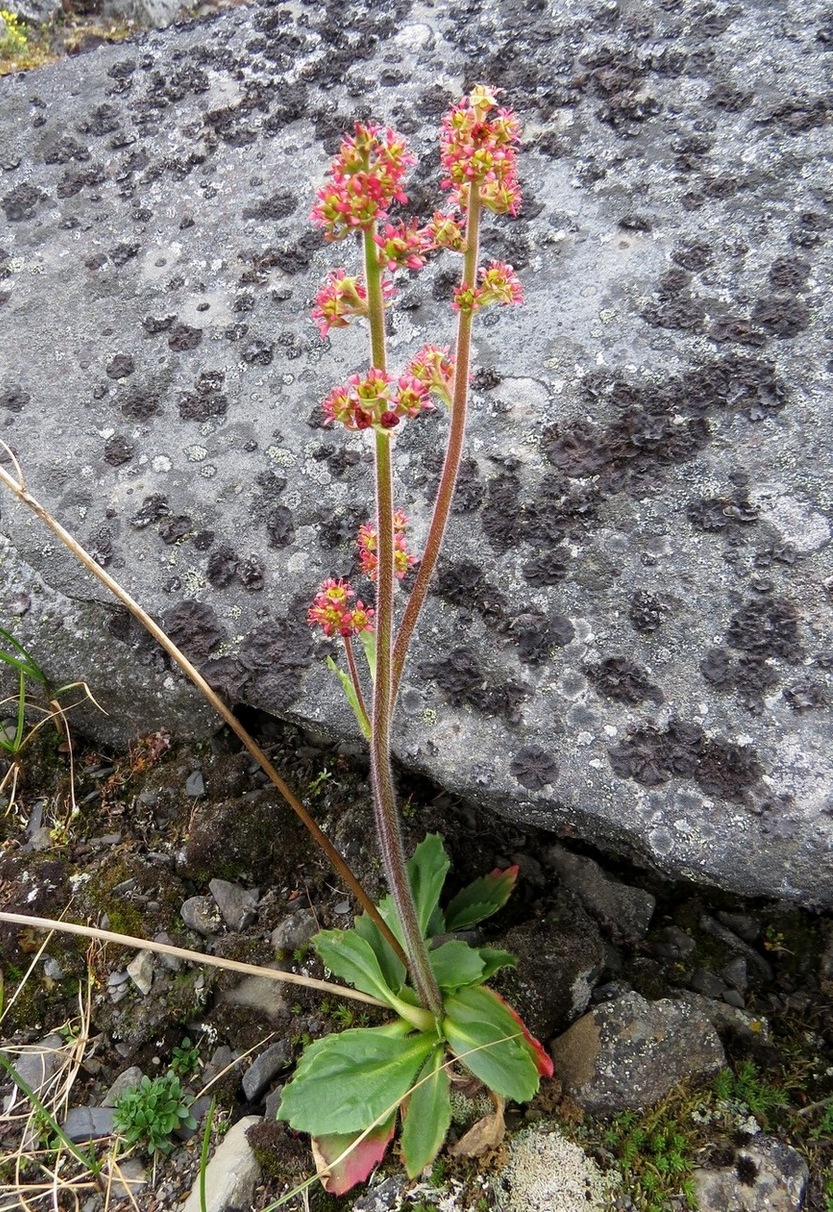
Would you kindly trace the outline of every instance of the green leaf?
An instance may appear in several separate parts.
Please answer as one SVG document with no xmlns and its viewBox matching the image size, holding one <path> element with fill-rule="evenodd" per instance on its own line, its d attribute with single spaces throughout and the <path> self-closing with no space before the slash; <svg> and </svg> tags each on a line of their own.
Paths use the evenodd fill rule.
<svg viewBox="0 0 833 1212">
<path fill-rule="evenodd" d="M 378 959 L 371 945 L 355 930 L 323 930 L 313 937 L 312 944 L 324 964 L 335 974 L 359 990 L 378 998 L 395 1009 L 396 1005 L 395 991 L 388 986 Z"/>
<path fill-rule="evenodd" d="M 518 872 L 518 867 L 514 866 L 504 870 L 496 869 L 490 874 L 474 881 L 458 893 L 452 900 L 445 910 L 445 927 L 447 931 L 453 932 L 466 929 L 498 911 L 507 901 L 514 887 Z"/>
<path fill-rule="evenodd" d="M 359 633 L 359 639 L 362 645 L 370 674 L 372 680 L 375 684 L 376 674 L 376 636 L 374 631 L 370 630 L 364 630 Z"/>
<path fill-rule="evenodd" d="M 468 985 L 482 983 L 484 976 L 484 962 L 480 952 L 461 940 L 450 940 L 429 952 L 429 960 L 438 984 L 443 990 L 455 990 Z"/>
<path fill-rule="evenodd" d="M 361 708 L 356 691 L 350 676 L 339 667 L 333 658 L 328 656 L 326 660 L 328 668 L 338 677 L 343 691 L 353 711 L 365 739 L 370 740 L 371 732 L 369 721 Z"/>
<path fill-rule="evenodd" d="M 538 1089 L 539 1073 L 518 1021 L 492 991 L 481 986 L 461 989 L 445 1001 L 446 1017 L 442 1025 L 443 1033 L 453 1051 L 468 1069 L 490 1089 L 503 1097 L 520 1102 L 527 1102 Z"/>
<path fill-rule="evenodd" d="M 517 963 L 516 959 L 511 953 L 486 946 L 477 949 L 484 964 L 482 983 L 488 981 L 495 972 L 504 967 L 515 967 Z"/>
<path fill-rule="evenodd" d="M 34 679 L 42 684 L 46 684 L 46 676 L 25 648 L 5 629 L 0 628 L 0 637 L 14 649 L 20 656 L 16 656 L 0 648 L 0 660 L 17 669 L 23 674 Z"/>
<path fill-rule="evenodd" d="M 395 992 L 400 992 L 406 976 L 406 968 L 376 924 L 367 914 L 363 914 L 355 919 L 353 930 L 371 946 L 379 963 L 385 983 Z"/>
<path fill-rule="evenodd" d="M 355 1028 L 317 1041 L 307 1048 L 292 1080 L 284 1089 L 278 1118 L 289 1122 L 292 1128 L 317 1137 L 358 1132 L 387 1116 L 408 1092 L 417 1073 L 436 1044 L 436 1039 L 426 1035 L 396 1036 L 382 1028 Z"/>
<path fill-rule="evenodd" d="M 437 1047 L 426 1061 L 412 1092 L 403 1106 L 402 1152 L 409 1177 L 414 1178 L 433 1161 L 446 1136 L 451 1121 L 450 1082 L 447 1068 L 444 1064 L 443 1049 Z"/>
<path fill-rule="evenodd" d="M 419 925 L 424 937 L 437 904 L 450 866 L 450 861 L 444 847 L 442 838 L 437 834 L 428 834 L 417 847 L 407 866 L 408 874 L 416 905 Z"/>
</svg>

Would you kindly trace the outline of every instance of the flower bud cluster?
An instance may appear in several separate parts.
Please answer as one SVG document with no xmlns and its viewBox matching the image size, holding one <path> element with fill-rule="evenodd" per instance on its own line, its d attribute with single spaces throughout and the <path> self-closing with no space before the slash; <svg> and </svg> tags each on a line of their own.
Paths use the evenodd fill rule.
<svg viewBox="0 0 833 1212">
<path fill-rule="evenodd" d="M 467 211 L 470 188 L 474 185 L 478 190 L 482 204 L 495 214 L 517 213 L 521 202 L 521 193 L 517 177 L 516 146 L 521 131 L 518 121 L 512 112 L 498 106 L 495 94 L 484 86 L 478 85 L 443 117 L 441 135 L 441 161 L 445 176 L 441 186 L 450 190 L 452 198 L 461 211 Z"/>
<path fill-rule="evenodd" d="M 418 562 L 417 557 L 408 551 L 405 537 L 408 521 L 403 511 L 396 511 L 393 518 L 394 538 L 394 569 L 396 577 L 400 580 L 404 578 L 410 568 Z M 369 523 L 360 527 L 357 537 L 360 568 L 373 581 L 377 580 L 378 560 L 377 529 Z"/>
<path fill-rule="evenodd" d="M 329 578 L 321 586 L 308 613 L 307 618 L 309 626 L 320 626 L 326 636 L 333 637 L 337 635 L 348 638 L 373 629 L 374 609 L 366 608 L 359 599 L 351 606 L 351 600 L 356 596 L 348 581 Z"/>
<path fill-rule="evenodd" d="M 364 374 L 353 374 L 347 382 L 334 389 L 322 403 L 328 424 L 339 420 L 348 430 L 359 431 L 373 427 L 378 431 L 388 431 L 396 427 L 403 418 L 417 416 L 421 411 L 432 409 L 428 386 L 407 371 L 397 379 L 376 368 L 371 368 Z"/>
<path fill-rule="evenodd" d="M 455 310 L 472 313 L 491 303 L 497 303 L 503 305 L 522 304 L 524 300 L 522 285 L 516 275 L 512 266 L 498 261 L 492 261 L 488 266 L 479 270 L 479 284 L 475 286 L 462 285 L 454 290 L 452 306 Z"/>
<path fill-rule="evenodd" d="M 354 134 L 345 138 L 329 171 L 332 181 L 317 191 L 311 219 L 323 229 L 326 241 L 341 240 L 355 230 L 369 230 L 375 221 L 383 221 L 392 202 L 407 202 L 402 183 L 406 169 L 416 161 L 407 150 L 404 139 L 390 128 L 377 125 L 356 123 Z"/>
</svg>

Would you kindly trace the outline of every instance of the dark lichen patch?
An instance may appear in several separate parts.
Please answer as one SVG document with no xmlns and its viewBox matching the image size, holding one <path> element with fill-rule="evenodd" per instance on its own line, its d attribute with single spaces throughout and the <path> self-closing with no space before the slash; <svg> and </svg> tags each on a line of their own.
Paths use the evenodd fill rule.
<svg viewBox="0 0 833 1212">
<path fill-rule="evenodd" d="M 636 705 L 646 701 L 652 701 L 658 704 L 665 698 L 659 688 L 652 683 L 646 670 L 636 662 L 621 656 L 609 656 L 596 663 L 588 663 L 583 666 L 583 670 L 597 691 L 607 699 L 631 705 Z"/>
<path fill-rule="evenodd" d="M 523 748 L 516 753 L 510 764 L 510 772 L 517 781 L 528 790 L 536 792 L 553 783 L 558 778 L 559 768 L 552 754 L 538 745 L 531 745 Z"/>
<path fill-rule="evenodd" d="M 235 579 L 240 560 L 233 548 L 223 545 L 215 549 L 209 557 L 207 565 L 207 578 L 210 583 L 217 588 L 225 588 Z"/>
<path fill-rule="evenodd" d="M 308 602 L 298 599 L 285 617 L 261 625 L 252 630 L 241 645 L 238 659 L 251 678 L 246 697 L 248 702 L 267 711 L 276 712 L 285 709 L 299 696 L 303 671 L 312 661 L 313 641 L 305 619 Z"/>
<path fill-rule="evenodd" d="M 740 489 L 730 496 L 704 498 L 690 503 L 687 508 L 687 517 L 694 526 L 703 531 L 710 532 L 722 531 L 732 527 L 753 524 L 758 520 L 759 510 L 750 502 L 747 491 Z"/>
<path fill-rule="evenodd" d="M 135 368 L 135 363 L 133 357 L 128 353 L 118 353 L 108 360 L 105 368 L 107 376 L 114 380 L 121 380 L 126 378 L 134 372 Z"/>
<path fill-rule="evenodd" d="M 785 688 L 783 692 L 784 700 L 791 709 L 797 712 L 803 712 L 826 706 L 828 702 L 827 695 L 824 687 L 806 678 L 800 680 Z"/>
<path fill-rule="evenodd" d="M 295 212 L 299 205 L 298 198 L 290 190 L 278 190 L 267 198 L 261 199 L 245 207 L 242 213 L 244 219 L 253 219 L 265 221 L 276 221 L 287 217 Z"/>
<path fill-rule="evenodd" d="M 0 200 L 0 204 L 9 222 L 17 222 L 26 221 L 34 218 L 48 198 L 43 191 L 29 183 L 22 182 L 16 186 Z"/>
<path fill-rule="evenodd" d="M 628 615 L 630 621 L 635 630 L 642 633 L 651 633 L 659 628 L 668 609 L 667 603 L 645 590 L 638 590 L 632 594 L 629 602 Z"/>
<path fill-rule="evenodd" d="M 613 772 L 624 778 L 631 778 L 645 786 L 651 787 L 661 785 L 674 777 L 691 778 L 708 794 L 714 794 L 731 801 L 745 802 L 751 789 L 759 780 L 763 771 L 753 748 L 736 745 L 722 737 L 708 738 L 699 724 L 673 719 L 666 730 L 651 726 L 630 728 L 624 741 L 607 752 Z"/>
<path fill-rule="evenodd" d="M 135 453 L 135 446 L 133 442 L 123 435 L 113 434 L 105 441 L 104 452 L 104 461 L 114 467 L 122 466 L 131 460 Z"/>
<path fill-rule="evenodd" d="M 540 611 L 529 609 L 523 609 L 511 619 L 509 634 L 518 647 L 518 656 L 522 663 L 532 666 L 542 665 L 548 660 L 554 648 L 565 646 L 571 642 L 575 635 L 575 630 L 571 622 L 564 615 L 549 616 Z"/>
<path fill-rule="evenodd" d="M 145 497 L 139 509 L 131 519 L 131 524 L 137 529 L 143 529 L 170 514 L 170 508 L 167 497 L 163 494 L 155 493 Z"/>
<path fill-rule="evenodd" d="M 522 537 L 522 526 L 520 502 L 520 479 L 512 474 L 504 474 L 491 479 L 486 486 L 486 495 L 482 516 L 482 526 L 487 539 L 493 548 L 500 553 L 508 551 L 519 543 Z"/>
<path fill-rule="evenodd" d="M 804 287 L 811 270 L 811 264 L 806 260 L 799 257 L 786 255 L 778 258 L 771 265 L 768 277 L 770 284 L 774 291 L 781 294 L 798 293 Z"/>
<path fill-rule="evenodd" d="M 183 541 L 193 533 L 194 526 L 192 518 L 188 515 L 174 515 L 163 519 L 157 529 L 160 537 L 166 545 L 172 546 Z"/>
<path fill-rule="evenodd" d="M 562 545 L 557 545 L 548 551 L 543 552 L 522 566 L 521 573 L 525 581 L 534 587 L 540 588 L 555 585 L 567 578 L 571 557 L 570 549 Z"/>
<path fill-rule="evenodd" d="M 182 649 L 190 659 L 198 663 L 206 660 L 214 648 L 227 638 L 225 630 L 218 621 L 215 611 L 207 604 L 186 600 L 176 605 L 166 612 L 164 618 L 166 632 L 176 645 Z"/>
<path fill-rule="evenodd" d="M 121 411 L 124 416 L 130 419 L 142 421 L 162 414 L 164 410 L 161 402 L 160 395 L 155 389 L 149 386 L 133 386 L 128 384 L 126 388 L 127 395 L 121 406 Z"/>
<path fill-rule="evenodd" d="M 508 602 L 504 594 L 489 583 L 484 574 L 484 569 L 471 561 L 446 562 L 441 565 L 437 579 L 437 591 L 442 598 L 451 604 L 468 611 L 477 612 L 487 624 L 496 627 L 505 622 Z"/>
<path fill-rule="evenodd" d="M 722 691 L 731 690 L 736 692 L 742 703 L 753 713 L 759 713 L 762 708 L 762 698 L 779 683 L 779 674 L 770 661 L 763 657 L 744 654 L 736 659 L 725 649 L 715 648 L 708 651 L 700 665 L 701 675 L 715 688 Z"/>
<path fill-rule="evenodd" d="M 752 312 L 752 319 L 762 328 L 771 335 L 780 338 L 791 338 L 808 328 L 810 321 L 810 310 L 806 304 L 790 295 L 770 295 L 757 300 Z"/>
<path fill-rule="evenodd" d="M 14 384 L 1 390 L 0 393 L 0 407 L 6 408 L 9 413 L 16 414 L 22 412 L 24 408 L 28 405 L 31 399 L 31 394 L 18 384 Z"/>
<path fill-rule="evenodd" d="M 295 537 L 294 523 L 291 511 L 286 506 L 278 505 L 271 510 L 266 519 L 266 524 L 269 546 L 279 550 L 291 545 Z"/>
<path fill-rule="evenodd" d="M 240 560 L 237 566 L 236 575 L 239 582 L 248 592 L 258 592 L 264 590 L 266 567 L 264 561 L 257 554 L 253 554 Z"/>
<path fill-rule="evenodd" d="M 509 679 L 495 684 L 482 669 L 477 653 L 471 648 L 463 646 L 454 649 L 445 656 L 433 662 L 420 662 L 419 673 L 423 677 L 435 680 L 449 703 L 453 706 L 468 706 L 485 715 L 501 716 L 510 724 L 518 721 L 520 704 L 529 696 L 529 688 Z"/>
<path fill-rule="evenodd" d="M 202 342 L 204 330 L 181 323 L 173 328 L 168 342 L 169 348 L 174 352 L 184 352 L 195 348 Z"/>
<path fill-rule="evenodd" d="M 726 641 L 735 648 L 760 658 L 780 657 L 791 663 L 797 662 L 803 655 L 799 631 L 799 614 L 792 602 L 780 597 L 768 600 L 749 601 L 733 615 L 726 633 Z"/>
</svg>

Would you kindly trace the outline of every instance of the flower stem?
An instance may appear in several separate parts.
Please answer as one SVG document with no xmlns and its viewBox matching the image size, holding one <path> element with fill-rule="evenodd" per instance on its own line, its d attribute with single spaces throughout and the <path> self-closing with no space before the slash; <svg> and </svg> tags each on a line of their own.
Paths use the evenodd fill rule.
<svg viewBox="0 0 833 1212">
<path fill-rule="evenodd" d="M 350 636 L 344 636 L 343 639 L 347 658 L 349 674 L 352 682 L 356 697 L 356 701 L 369 730 L 369 718 L 362 690 L 354 653 Z"/>
<path fill-rule="evenodd" d="M 377 833 L 385 876 L 396 907 L 413 984 L 423 1006 L 438 1018 L 442 1012 L 442 998 L 430 965 L 408 876 L 391 763 L 393 621 L 395 582 L 394 508 L 391 439 L 389 432 L 375 432 L 376 477 L 377 584 L 376 601 L 376 677 L 374 682 L 371 733 L 371 784 Z M 385 371 L 384 310 L 380 270 L 372 230 L 365 233 L 365 264 L 373 366 Z"/>
<path fill-rule="evenodd" d="M 461 310 L 459 314 L 455 356 L 455 373 L 450 424 L 446 453 L 433 513 L 417 576 L 395 642 L 393 657 L 392 697 L 395 702 L 411 639 L 427 595 L 429 584 L 437 563 L 450 512 L 462 458 L 467 412 L 473 312 Z M 476 284 L 481 206 L 478 189 L 471 185 L 467 217 L 466 240 L 462 285 L 472 287 Z"/>
</svg>

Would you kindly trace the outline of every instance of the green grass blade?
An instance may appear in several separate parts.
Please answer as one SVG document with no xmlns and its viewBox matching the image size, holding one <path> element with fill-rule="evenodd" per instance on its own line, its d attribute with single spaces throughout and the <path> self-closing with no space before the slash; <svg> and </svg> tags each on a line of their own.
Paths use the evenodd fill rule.
<svg viewBox="0 0 833 1212">
<path fill-rule="evenodd" d="M 200 1212 L 207 1212 L 206 1177 L 210 1139 L 216 1103 L 216 1097 L 212 1097 L 207 1114 L 205 1127 L 202 1138 L 200 1157 L 199 1180 L 199 1190 Z"/>
</svg>

